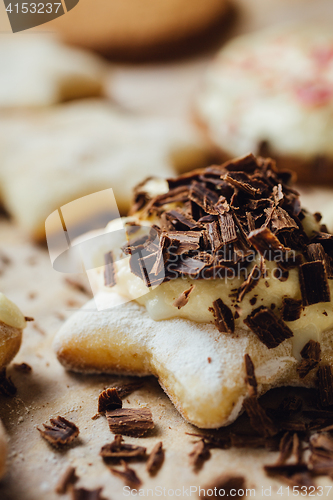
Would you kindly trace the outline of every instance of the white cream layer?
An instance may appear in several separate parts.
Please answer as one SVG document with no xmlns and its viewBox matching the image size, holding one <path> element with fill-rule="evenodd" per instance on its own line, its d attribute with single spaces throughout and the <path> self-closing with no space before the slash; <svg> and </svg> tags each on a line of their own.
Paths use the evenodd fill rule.
<svg viewBox="0 0 333 500">
<path fill-rule="evenodd" d="M 290 269 L 287 281 L 280 281 L 273 273 L 277 266 L 274 262 L 266 261 L 267 274 L 266 278 L 260 278 L 258 283 L 252 291 L 246 295 L 240 303 L 236 302 L 234 293 L 244 281 L 244 277 L 209 279 L 192 279 L 187 277 L 174 279 L 149 289 L 144 284 L 142 280 L 131 272 L 129 264 L 129 257 L 121 258 L 120 253 L 115 250 L 115 259 L 119 259 L 115 264 L 117 275 L 117 283 L 112 289 L 104 286 L 104 266 L 87 272 L 95 291 L 115 292 L 129 300 L 134 300 L 140 304 L 145 306 L 150 317 L 156 321 L 178 317 L 195 321 L 201 323 L 212 323 L 214 319 L 213 314 L 209 310 L 215 300 L 219 298 L 231 309 L 233 313 L 237 312 L 239 316 L 235 321 L 235 327 L 245 328 L 243 321 L 254 309 L 260 306 L 273 307 L 275 313 L 279 315 L 279 311 L 284 297 L 300 300 L 301 295 L 298 272 L 298 268 Z M 333 307 L 332 302 L 326 303 L 319 303 L 304 308 L 299 319 L 287 324 L 293 333 L 294 355 L 298 358 L 301 349 L 311 339 L 319 341 L 322 332 L 333 328 Z M 195 285 L 188 302 L 185 306 L 179 309 L 173 306 L 173 302 L 184 291 L 188 289 L 191 285 Z M 314 230 L 318 230 L 318 225 L 313 216 L 307 215 L 302 224 L 309 235 Z M 119 220 L 115 220 L 108 225 L 105 231 L 109 232 L 120 228 L 121 224 Z M 248 266 L 248 272 L 259 262 L 258 258 Z M 133 217 L 122 219 L 122 223 L 136 221 Z M 331 294 L 333 298 L 333 280 L 329 280 Z M 140 221 L 141 224 L 152 225 L 147 221 Z"/>
</svg>

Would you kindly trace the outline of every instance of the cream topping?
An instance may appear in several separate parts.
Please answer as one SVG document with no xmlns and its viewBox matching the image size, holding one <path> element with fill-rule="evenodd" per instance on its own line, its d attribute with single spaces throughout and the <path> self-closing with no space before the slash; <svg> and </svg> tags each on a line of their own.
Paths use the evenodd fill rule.
<svg viewBox="0 0 333 500">
<path fill-rule="evenodd" d="M 244 280 L 244 276 L 232 278 L 204 279 L 177 278 L 148 289 L 141 279 L 132 273 L 129 264 L 129 257 L 123 257 L 119 251 L 120 242 L 118 240 L 114 250 L 115 262 L 117 277 L 117 284 L 111 288 L 104 286 L 104 266 L 88 272 L 94 290 L 119 294 L 128 300 L 134 300 L 140 304 L 145 306 L 150 317 L 156 321 L 179 317 L 202 323 L 212 323 L 214 319 L 213 314 L 209 310 L 215 300 L 219 298 L 236 314 L 235 324 L 236 328 L 247 328 L 243 321 L 256 307 L 263 306 L 279 311 L 282 306 L 283 298 L 288 297 L 297 300 L 302 299 L 297 268 L 290 269 L 288 277 L 284 282 L 279 280 L 280 274 L 274 272 L 277 268 L 275 263 L 266 260 L 267 276 L 260 278 L 258 283 L 252 291 L 246 294 L 240 304 L 236 300 L 235 293 Z M 298 320 L 286 323 L 293 332 L 293 355 L 299 359 L 301 350 L 310 339 L 319 341 L 321 333 L 333 328 L 333 306 L 331 302 L 314 304 L 303 309 Z M 173 305 L 174 300 L 184 291 L 189 289 L 191 285 L 195 285 L 188 302 L 185 306 L 179 309 Z M 302 222 L 305 230 L 309 235 L 315 230 L 320 229 L 313 215 L 308 214 Z M 119 220 L 114 220 L 106 227 L 105 232 L 110 232 L 120 228 L 122 224 Z M 259 265 L 259 256 L 247 267 L 248 274 L 255 264 Z M 124 226 L 128 222 L 136 222 L 135 217 L 121 219 Z M 153 222 L 140 220 L 138 223 L 150 226 Z M 329 280 L 331 294 L 333 298 L 333 280 Z M 139 232 L 134 236 L 140 236 Z"/>
<path fill-rule="evenodd" d="M 0 322 L 2 322 L 9 326 L 19 329 L 24 329 L 26 325 L 25 317 L 17 306 L 2 293 L 0 291 Z"/>
</svg>

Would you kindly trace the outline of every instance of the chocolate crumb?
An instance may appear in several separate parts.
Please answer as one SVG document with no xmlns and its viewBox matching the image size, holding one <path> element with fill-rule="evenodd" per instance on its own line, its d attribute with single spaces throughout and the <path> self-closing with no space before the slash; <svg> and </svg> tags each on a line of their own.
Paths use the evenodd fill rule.
<svg viewBox="0 0 333 500">
<path fill-rule="evenodd" d="M 111 388 L 115 388 L 117 390 L 118 396 L 122 399 L 124 399 L 132 393 L 139 389 L 143 387 L 144 383 L 141 379 L 136 381 L 125 384 L 117 385 Z"/>
<path fill-rule="evenodd" d="M 249 304 L 253 306 L 255 305 L 257 301 L 257 297 L 252 297 L 249 302 L 251 303 Z"/>
<path fill-rule="evenodd" d="M 6 368 L 2 368 L 0 371 L 0 394 L 10 397 L 14 396 L 17 392 L 17 389 L 13 382 L 12 383 L 11 377 L 7 377 L 6 374 Z"/>
<path fill-rule="evenodd" d="M 71 278 L 65 278 L 65 282 L 74 289 L 90 297 L 91 297 L 92 294 L 90 289 L 89 289 L 82 283 L 78 281 Z"/>
<path fill-rule="evenodd" d="M 147 408 L 127 409 L 123 408 L 105 412 L 109 424 L 110 430 L 116 434 L 121 434 L 139 437 L 144 435 L 149 430 L 154 428 L 151 411 Z"/>
<path fill-rule="evenodd" d="M 26 363 L 22 362 L 24 363 L 17 364 L 19 363 L 14 363 L 13 366 L 15 370 L 21 373 L 28 374 L 29 374 L 33 371 L 32 370 L 31 366 Z"/>
<path fill-rule="evenodd" d="M 117 433 L 114 438 L 113 442 L 105 445 L 101 448 L 100 453 L 101 457 L 109 459 L 109 458 L 116 459 L 141 458 L 146 456 L 146 448 L 139 446 L 128 444 L 123 444 L 123 437 Z"/>
<path fill-rule="evenodd" d="M 142 484 L 142 482 L 134 470 L 129 467 L 126 462 L 122 460 L 121 462 L 124 469 L 125 470 L 113 469 L 115 468 L 110 468 L 110 472 L 114 475 L 121 478 L 131 489 L 135 489 L 139 488 Z"/>
<path fill-rule="evenodd" d="M 209 364 L 210 363 L 211 363 L 212 360 L 211 357 L 208 357 L 207 359 Z"/>
<path fill-rule="evenodd" d="M 122 408 L 122 401 L 119 396 L 116 388 L 108 388 L 101 393 L 100 393 L 98 401 L 98 412 L 100 413 L 104 413 L 104 412 L 113 410 L 118 408 Z"/>
<path fill-rule="evenodd" d="M 313 369 L 319 364 L 321 357 L 321 348 L 319 342 L 314 341 L 310 340 L 303 348 L 301 352 L 302 359 L 301 363 L 297 366 L 297 371 L 301 379 L 303 378 Z"/>
<path fill-rule="evenodd" d="M 330 291 L 325 264 L 321 261 L 312 261 L 300 265 L 299 270 L 299 278 L 303 303 L 304 306 L 308 306 L 314 304 L 322 302 L 330 302 Z"/>
<path fill-rule="evenodd" d="M 303 309 L 302 302 L 302 300 L 296 300 L 291 298 L 287 298 L 285 297 L 282 302 L 281 315 L 283 320 L 286 321 L 295 321 L 300 318 L 302 309 Z"/>
<path fill-rule="evenodd" d="M 28 322 L 34 321 L 34 318 L 33 317 L 25 316 L 25 321 Z"/>
<path fill-rule="evenodd" d="M 257 396 L 257 381 L 255 376 L 255 372 L 253 363 L 249 354 L 245 354 L 244 358 L 245 362 L 246 377 L 246 381 L 248 388 L 248 392 L 250 396 Z"/>
<path fill-rule="evenodd" d="M 152 476 L 156 474 L 161 467 L 163 463 L 164 459 L 164 453 L 163 446 L 162 442 L 158 442 L 154 447 L 150 454 L 146 467 L 147 472 Z"/>
<path fill-rule="evenodd" d="M 215 498 L 220 497 L 218 491 L 223 490 L 225 494 L 223 495 L 226 497 L 231 497 L 237 499 L 244 497 L 245 493 L 245 478 L 242 476 L 236 476 L 225 474 L 217 478 L 210 484 L 205 488 L 206 493 L 203 499 Z M 214 496 L 207 494 L 211 489 L 214 493 Z"/>
<path fill-rule="evenodd" d="M 271 310 L 263 306 L 261 306 L 254 310 L 248 317 L 242 321 L 256 334 L 261 342 L 265 344 L 267 348 L 271 349 L 276 347 L 285 340 L 292 337 L 293 333 L 285 323 L 275 315 Z"/>
<path fill-rule="evenodd" d="M 55 491 L 57 494 L 62 495 L 67 493 L 72 486 L 76 483 L 79 478 L 75 475 L 76 470 L 74 467 L 70 466 L 69 465 L 65 472 L 60 479 L 56 486 Z"/>
<path fill-rule="evenodd" d="M 209 459 L 211 455 L 210 452 L 209 446 L 204 439 L 201 439 L 201 440 L 195 443 L 192 450 L 189 454 L 189 461 L 191 467 L 192 465 L 197 472 L 202 466 L 204 462 L 205 461 Z"/>
<path fill-rule="evenodd" d="M 50 420 L 51 426 L 47 424 L 43 424 L 44 429 L 39 429 L 37 426 L 37 430 L 41 433 L 42 437 L 55 447 L 62 446 L 66 445 L 72 442 L 79 434 L 79 428 L 75 424 L 60 416 Z"/>
<path fill-rule="evenodd" d="M 250 420 L 251 425 L 253 429 L 261 435 L 265 437 L 270 437 L 275 435 L 278 433 L 278 429 L 270 418 L 267 414 L 265 410 L 259 403 L 257 397 L 251 396 L 244 400 L 243 406 Z"/>
<path fill-rule="evenodd" d="M 101 495 L 103 488 L 99 488 L 94 490 L 88 490 L 84 488 L 75 488 L 71 490 L 72 500 L 105 500 Z"/>
<path fill-rule="evenodd" d="M 179 309 L 183 307 L 188 303 L 189 299 L 191 293 L 195 287 L 195 285 L 191 285 L 190 288 L 182 292 L 178 298 L 173 302 L 173 306 L 178 308 Z"/>
<path fill-rule="evenodd" d="M 217 328 L 220 332 L 227 333 L 233 333 L 235 328 L 234 319 L 232 312 L 228 306 L 224 304 L 220 298 L 213 302 L 213 307 L 208 309 L 213 313 L 215 319 L 214 322 Z"/>
</svg>

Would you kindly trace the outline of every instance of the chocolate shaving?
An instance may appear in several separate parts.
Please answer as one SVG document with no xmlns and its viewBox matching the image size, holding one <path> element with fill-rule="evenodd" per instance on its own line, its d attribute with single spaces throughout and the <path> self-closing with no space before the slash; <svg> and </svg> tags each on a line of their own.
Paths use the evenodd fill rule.
<svg viewBox="0 0 333 500">
<path fill-rule="evenodd" d="M 12 383 L 11 377 L 7 377 L 6 374 L 6 368 L 2 368 L 0 371 L 0 393 L 4 396 L 12 397 L 13 396 L 17 393 L 17 389 L 13 382 Z"/>
<path fill-rule="evenodd" d="M 30 322 L 34 321 L 34 318 L 29 316 L 25 316 L 25 318 L 24 318 L 26 322 Z"/>
<path fill-rule="evenodd" d="M 79 434 L 79 428 L 75 424 L 60 416 L 53 419 L 50 419 L 51 425 L 43 424 L 44 429 L 36 428 L 41 433 L 42 437 L 55 447 L 63 446 L 71 443 Z"/>
<path fill-rule="evenodd" d="M 223 301 L 219 298 L 213 302 L 213 307 L 208 309 L 213 313 L 215 319 L 214 322 L 217 328 L 220 332 L 229 333 L 233 333 L 235 328 L 234 319 L 231 309 L 223 303 Z"/>
<path fill-rule="evenodd" d="M 113 442 L 105 445 L 101 448 L 100 452 L 100 456 L 104 458 L 120 459 L 120 458 L 124 459 L 135 458 L 141 458 L 146 456 L 146 448 L 139 446 L 128 444 L 124 444 L 123 441 L 122 435 L 116 434 Z"/>
<path fill-rule="evenodd" d="M 333 405 L 333 379 L 331 366 L 327 365 L 323 365 L 318 368 L 317 377 L 317 382 L 321 404 L 324 406 L 328 406 Z"/>
<path fill-rule="evenodd" d="M 265 437 L 270 437 L 275 435 L 279 432 L 277 428 L 273 422 L 268 416 L 265 410 L 259 403 L 256 397 L 250 396 L 244 400 L 243 406 L 246 412 L 249 417 L 251 425 L 256 432 L 261 435 Z"/>
<path fill-rule="evenodd" d="M 202 439 L 201 440 L 195 443 L 192 450 L 189 454 L 189 462 L 190 466 L 193 466 L 196 471 L 200 470 L 204 462 L 208 460 L 211 456 L 209 446 L 205 441 L 206 440 Z"/>
<path fill-rule="evenodd" d="M 132 489 L 138 489 L 142 484 L 142 482 L 134 470 L 129 467 L 125 461 L 121 461 L 124 470 L 114 469 L 115 468 L 110 468 L 110 472 L 114 475 L 120 478 Z"/>
<path fill-rule="evenodd" d="M 322 302 L 330 302 L 330 290 L 328 282 L 327 273 L 324 265 L 322 261 L 313 261 L 300 265 L 299 270 L 299 276 L 303 305 L 306 306 Z"/>
<path fill-rule="evenodd" d="M 253 289 L 259 282 L 259 280 L 261 276 L 261 272 L 258 266 L 256 264 L 252 269 L 247 278 L 238 289 L 237 298 L 237 302 L 241 302 L 246 294 L 253 290 Z"/>
<path fill-rule="evenodd" d="M 245 494 L 245 478 L 242 476 L 223 474 L 223 475 L 217 478 L 210 484 L 205 488 L 206 495 L 202 497 L 205 499 L 213 498 L 208 492 L 210 491 L 214 491 L 214 497 L 221 497 L 218 493 L 220 490 L 224 490 L 224 497 L 231 497 L 237 499 L 242 498 Z"/>
<path fill-rule="evenodd" d="M 246 381 L 248 389 L 248 392 L 250 396 L 257 396 L 257 381 L 255 376 L 255 372 L 253 363 L 249 354 L 245 354 L 244 358 L 245 362 L 246 377 Z"/>
<path fill-rule="evenodd" d="M 88 490 L 84 488 L 74 488 L 76 489 L 72 489 L 72 500 L 104 500 L 102 496 L 101 495 L 103 488 L 99 488 L 94 490 Z"/>
<path fill-rule="evenodd" d="M 189 299 L 191 293 L 195 287 L 195 285 L 191 285 L 190 288 L 182 292 L 178 298 L 173 302 L 173 306 L 178 308 L 179 309 L 180 309 L 186 305 L 188 303 Z"/>
<path fill-rule="evenodd" d="M 276 463 L 276 465 L 281 465 L 285 464 L 288 459 L 291 455 L 293 450 L 293 436 L 290 432 L 286 432 L 283 436 L 280 442 L 279 451 L 280 453 Z"/>
<path fill-rule="evenodd" d="M 114 262 L 113 253 L 110 251 L 104 255 L 105 266 L 104 273 L 104 283 L 106 287 L 112 287 L 116 285 L 116 272 Z"/>
<path fill-rule="evenodd" d="M 271 349 L 276 347 L 285 340 L 292 337 L 293 333 L 283 321 L 274 315 L 272 311 L 266 307 L 262 306 L 254 310 L 244 321 L 244 322 L 258 337 L 261 342 L 265 344 L 267 348 Z"/>
<path fill-rule="evenodd" d="M 317 366 L 320 361 L 321 357 L 321 350 L 319 342 L 314 341 L 310 340 L 303 348 L 300 354 L 303 359 L 296 369 L 301 379 L 305 377 L 309 372 Z"/>
<path fill-rule="evenodd" d="M 32 370 L 31 366 L 26 363 L 22 362 L 24 363 L 17 364 L 19 363 L 14 363 L 13 366 L 15 370 L 21 373 L 25 374 L 29 374 L 33 371 Z"/>
<path fill-rule="evenodd" d="M 116 434 L 121 434 L 139 437 L 144 435 L 149 430 L 154 428 L 151 411 L 147 408 L 131 409 L 125 409 L 123 408 L 105 412 L 109 424 L 110 430 Z"/>
<path fill-rule="evenodd" d="M 226 214 L 219 215 L 219 219 L 221 235 L 223 243 L 226 244 L 236 241 L 238 237 L 234 221 L 232 215 L 229 213 L 224 213 Z"/>
<path fill-rule="evenodd" d="M 104 413 L 104 412 L 113 410 L 118 408 L 122 408 L 122 402 L 119 396 L 116 388 L 107 388 L 101 393 L 100 393 L 98 401 L 98 412 L 100 413 Z"/>
<path fill-rule="evenodd" d="M 152 476 L 156 475 L 157 471 L 158 472 L 162 465 L 164 461 L 164 453 L 163 446 L 162 442 L 158 442 L 154 447 L 149 456 L 149 458 L 146 465 L 146 469 L 148 473 Z"/>
<path fill-rule="evenodd" d="M 284 321 L 295 321 L 300 318 L 302 309 L 303 309 L 302 302 L 302 300 L 296 300 L 291 298 L 287 298 L 285 297 L 282 301 L 281 316 Z"/>
<path fill-rule="evenodd" d="M 288 250 L 278 239 L 271 231 L 268 227 L 262 227 L 251 232 L 248 236 L 249 240 L 256 250 L 268 260 L 274 260 L 274 256 L 276 255 L 276 251 L 282 252 L 286 252 Z"/>
<path fill-rule="evenodd" d="M 76 475 L 76 470 L 73 466 L 68 466 L 68 467 L 63 475 L 60 479 L 55 489 L 55 492 L 60 495 L 66 494 L 70 489 L 77 481 L 79 479 Z"/>
<path fill-rule="evenodd" d="M 128 383 L 127 384 L 117 385 L 111 388 L 115 388 L 117 390 L 118 396 L 122 399 L 123 399 L 130 395 L 130 394 L 143 387 L 144 383 L 141 379 L 137 381 Z"/>
<path fill-rule="evenodd" d="M 265 470 L 268 476 L 277 478 L 291 486 L 313 486 L 313 481 L 310 472 L 306 464 L 301 463 L 299 464 L 292 464 L 274 465 L 270 465 L 264 466 L 264 470 Z"/>
</svg>

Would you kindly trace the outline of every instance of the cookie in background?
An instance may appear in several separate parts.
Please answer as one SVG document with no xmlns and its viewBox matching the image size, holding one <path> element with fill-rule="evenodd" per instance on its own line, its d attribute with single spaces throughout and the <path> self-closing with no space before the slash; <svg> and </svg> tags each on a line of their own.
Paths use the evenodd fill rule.
<svg viewBox="0 0 333 500">
<path fill-rule="evenodd" d="M 44 237 L 46 218 L 55 210 L 67 203 L 89 194 L 112 188 L 121 214 L 125 214 L 130 206 L 133 187 L 144 178 L 153 175 L 164 178 L 174 176 L 177 172 L 206 165 L 210 152 L 200 132 L 188 121 L 176 118 L 164 118 L 127 114 L 103 100 L 84 100 L 29 113 L 22 116 L 5 116 L 0 122 L 0 132 L 2 139 L 0 147 L 0 156 L 2 163 L 0 177 L 3 205 L 24 230 L 38 240 Z"/>
<path fill-rule="evenodd" d="M 102 95 L 107 68 L 104 62 L 96 56 L 86 51 L 64 45 L 56 37 L 49 35 L 28 33 L 30 34 L 0 35 L 0 109 L 7 109 L 43 107 L 74 99 Z"/>
<path fill-rule="evenodd" d="M 271 28 L 236 38 L 223 47 L 209 68 L 203 82 L 202 88 L 196 99 L 195 108 L 196 117 L 206 132 L 208 137 L 223 159 L 239 156 L 250 151 L 277 159 L 279 167 L 294 169 L 297 173 L 299 182 L 320 184 L 333 183 L 333 36 L 331 27 L 325 25 L 295 24 Z"/>
<path fill-rule="evenodd" d="M 181 53 L 192 51 L 200 47 L 206 39 L 217 33 L 221 34 L 224 30 L 231 12 L 229 0 L 192 0 L 129 0 L 125 2 L 121 0 L 80 0 L 76 7 L 65 15 L 48 23 L 48 29 L 58 31 L 67 42 L 94 50 L 118 59 L 142 60 L 170 56 L 177 56 Z"/>
</svg>

